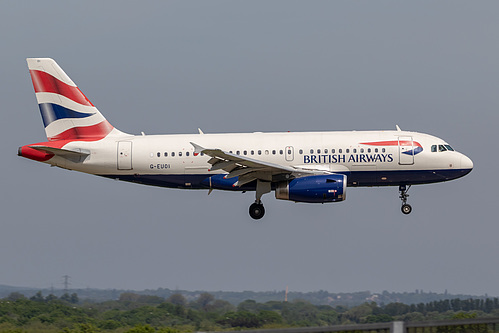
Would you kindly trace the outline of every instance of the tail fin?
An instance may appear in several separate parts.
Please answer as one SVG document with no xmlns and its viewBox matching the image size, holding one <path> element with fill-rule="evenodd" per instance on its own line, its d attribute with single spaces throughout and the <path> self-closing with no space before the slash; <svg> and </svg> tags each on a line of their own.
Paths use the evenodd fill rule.
<svg viewBox="0 0 499 333">
<path fill-rule="evenodd" d="M 27 61 L 37 100 L 39 106 L 48 141 L 65 140 L 77 140 L 92 141 L 99 140 L 107 136 L 111 133 L 120 134 L 124 134 L 113 127 L 105 118 L 54 60 L 49 58 L 28 58 Z"/>
</svg>

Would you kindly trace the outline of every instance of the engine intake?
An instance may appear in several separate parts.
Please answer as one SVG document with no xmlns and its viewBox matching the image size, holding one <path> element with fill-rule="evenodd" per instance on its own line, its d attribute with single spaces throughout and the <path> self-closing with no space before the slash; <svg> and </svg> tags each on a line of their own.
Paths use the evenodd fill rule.
<svg viewBox="0 0 499 333">
<path fill-rule="evenodd" d="M 275 195 L 276 199 L 287 200 L 298 202 L 317 203 L 333 202 L 342 201 L 346 199 L 347 176 L 339 174 L 333 174 L 329 175 L 319 175 L 296 178 L 289 181 L 279 182 L 275 190 Z"/>
</svg>

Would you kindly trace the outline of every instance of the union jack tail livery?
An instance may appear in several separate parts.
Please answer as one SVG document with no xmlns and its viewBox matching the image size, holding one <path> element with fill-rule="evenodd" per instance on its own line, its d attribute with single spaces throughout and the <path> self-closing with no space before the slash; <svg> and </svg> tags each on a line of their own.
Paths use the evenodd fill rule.
<svg viewBox="0 0 499 333">
<path fill-rule="evenodd" d="M 74 140 L 93 141 L 101 139 L 105 137 L 112 132 L 114 128 L 104 117 L 55 61 L 49 58 L 28 58 L 27 61 L 47 137 L 48 141 L 67 140 Z"/>
</svg>

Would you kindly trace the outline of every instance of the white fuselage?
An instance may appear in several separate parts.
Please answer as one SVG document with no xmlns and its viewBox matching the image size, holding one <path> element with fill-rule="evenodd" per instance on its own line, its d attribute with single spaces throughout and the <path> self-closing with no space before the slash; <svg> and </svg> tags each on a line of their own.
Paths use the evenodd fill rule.
<svg viewBox="0 0 499 333">
<path fill-rule="evenodd" d="M 182 188 L 206 188 L 211 186 L 204 180 L 211 176 L 226 173 L 222 170 L 211 171 L 210 157 L 202 154 L 194 154 L 193 142 L 204 147 L 213 147 L 245 157 L 290 167 L 344 174 L 348 176 L 348 186 L 367 186 L 406 185 L 439 182 L 458 178 L 470 172 L 473 164 L 468 157 L 455 151 L 432 151 L 432 146 L 447 145 L 442 139 L 422 133 L 402 131 L 351 131 L 347 132 L 310 132 L 203 134 L 122 136 L 109 136 L 103 140 L 92 142 L 73 141 L 63 147 L 68 150 L 79 149 L 89 150 L 90 154 L 83 162 L 75 163 L 67 159 L 56 156 L 46 162 L 69 169 L 103 176 L 152 185 Z M 216 186 L 212 188 L 235 190 L 240 188 Z M 423 149 L 419 152 L 411 152 L 419 146 Z"/>
</svg>

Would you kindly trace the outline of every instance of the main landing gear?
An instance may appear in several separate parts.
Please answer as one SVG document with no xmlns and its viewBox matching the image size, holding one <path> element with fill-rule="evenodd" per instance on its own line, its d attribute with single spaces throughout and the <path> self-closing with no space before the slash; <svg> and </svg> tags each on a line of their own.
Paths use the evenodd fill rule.
<svg viewBox="0 0 499 333">
<path fill-rule="evenodd" d="M 261 219 L 264 215 L 265 214 L 265 210 L 263 204 L 261 200 L 262 195 L 271 191 L 271 182 L 257 180 L 256 191 L 256 199 L 254 203 L 249 207 L 249 213 L 252 218 L 256 220 L 257 220 Z"/>
<path fill-rule="evenodd" d="M 407 204 L 407 199 L 409 196 L 407 193 L 411 186 L 411 185 L 408 186 L 404 185 L 400 185 L 399 188 L 400 196 L 398 197 L 402 200 L 402 204 L 401 209 L 402 213 L 406 215 L 411 213 L 412 212 L 412 208 L 411 205 Z"/>
</svg>

